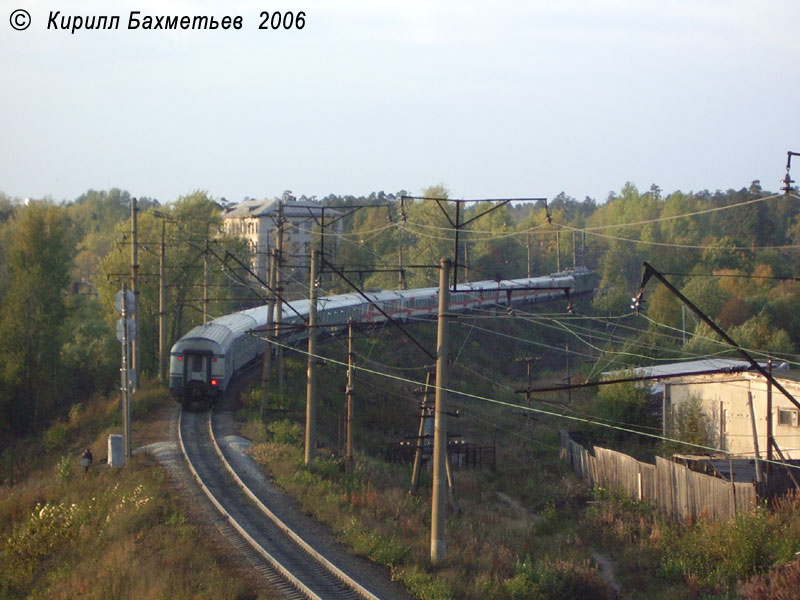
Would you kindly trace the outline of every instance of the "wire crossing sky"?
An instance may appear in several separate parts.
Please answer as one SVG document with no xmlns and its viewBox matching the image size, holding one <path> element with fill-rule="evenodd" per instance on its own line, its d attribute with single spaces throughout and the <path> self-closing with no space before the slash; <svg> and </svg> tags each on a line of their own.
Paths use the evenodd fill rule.
<svg viewBox="0 0 800 600">
<path fill-rule="evenodd" d="M 662 2 L 627 0 L 578 0 L 517 2 L 341 0 L 267 3 L 175 0 L 110 3 L 93 0 L 0 0 L 0 115 L 0 190 L 11 196 L 71 200 L 87 190 L 116 187 L 166 203 L 198 188 L 230 201 L 279 195 L 288 188 L 296 195 L 367 194 L 373 191 L 420 193 L 426 186 L 443 182 L 455 197 L 554 196 L 563 191 L 581 201 L 586 195 L 601 201 L 629 180 L 645 191 L 653 182 L 669 193 L 746 187 L 757 178 L 766 190 L 778 191 L 787 151 L 800 149 L 800 121 L 797 114 L 800 4 L 793 0 L 677 0 Z M 241 29 L 130 29 L 129 16 L 137 10 L 140 21 L 147 17 L 241 17 Z M 121 25 L 113 29 L 63 29 L 61 24 L 116 14 Z M 304 26 L 265 28 L 265 12 L 304 13 Z M 19 9 L 30 14 L 30 27 L 19 31 Z"/>
</svg>

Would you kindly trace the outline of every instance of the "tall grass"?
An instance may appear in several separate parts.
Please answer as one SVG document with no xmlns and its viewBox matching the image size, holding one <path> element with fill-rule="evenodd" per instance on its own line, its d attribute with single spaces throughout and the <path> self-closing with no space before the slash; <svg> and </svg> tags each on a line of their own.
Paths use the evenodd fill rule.
<svg viewBox="0 0 800 600">
<path fill-rule="evenodd" d="M 800 574 L 797 569 L 782 567 L 795 559 L 800 547 L 800 499 L 796 493 L 776 501 L 772 507 L 763 505 L 727 521 L 713 521 L 701 519 L 694 523 L 677 523 L 669 520 L 649 505 L 603 490 L 600 494 L 601 501 L 586 512 L 589 538 L 613 553 L 618 562 L 628 567 L 621 574 L 626 586 L 640 593 L 633 596 L 643 598 L 670 590 L 678 597 L 777 599 L 797 597 L 797 590 L 792 585 Z"/>
<path fill-rule="evenodd" d="M 311 468 L 303 466 L 300 446 L 272 441 L 255 445 L 252 450 L 255 459 L 267 466 L 278 483 L 298 499 L 304 509 L 329 525 L 352 552 L 365 556 L 391 569 L 392 577 L 403 582 L 415 598 L 436 600 L 445 599 L 511 598 L 530 599 L 559 598 L 613 598 L 615 593 L 597 570 L 588 551 L 563 532 L 571 528 L 564 523 L 550 528 L 558 519 L 554 508 L 543 519 L 520 508 L 510 509 L 483 480 L 486 474 L 466 471 L 456 473 L 459 511 L 449 510 L 447 517 L 447 559 L 442 566 L 432 567 L 429 560 L 430 502 L 425 496 L 410 495 L 406 487 L 410 476 L 409 469 L 360 456 L 348 473 L 343 462 L 335 459 L 320 459 Z M 535 561 L 520 560 L 520 555 L 537 557 Z"/>
<path fill-rule="evenodd" d="M 15 462 L 16 481 L 12 487 L 9 480 L 0 490 L 0 599 L 32 598 L 63 599 L 133 599 L 256 598 L 256 594 L 239 578 L 230 577 L 208 545 L 205 531 L 189 523 L 184 509 L 166 481 L 164 472 L 142 457 L 135 457 L 127 466 L 113 469 L 100 464 L 108 425 L 113 419 L 109 406 L 116 408 L 116 401 L 96 398 L 70 413 L 69 419 L 40 441 L 27 440 L 12 452 L 15 457 L 21 454 L 20 448 L 37 453 L 38 459 Z M 151 390 L 143 393 L 141 420 L 168 401 L 163 391 Z M 91 447 L 97 460 L 86 474 L 78 465 L 79 448 Z M 104 430 L 100 438 L 88 437 L 99 429 Z M 69 433 L 64 437 L 60 432 L 63 427 Z"/>
</svg>

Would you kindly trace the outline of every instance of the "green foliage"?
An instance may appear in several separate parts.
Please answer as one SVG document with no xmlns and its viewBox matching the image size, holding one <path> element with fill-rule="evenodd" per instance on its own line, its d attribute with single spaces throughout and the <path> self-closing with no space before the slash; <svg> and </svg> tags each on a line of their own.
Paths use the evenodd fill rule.
<svg viewBox="0 0 800 600">
<path fill-rule="evenodd" d="M 58 461 L 55 467 L 56 477 L 58 482 L 63 485 L 69 483 L 72 479 L 74 475 L 74 459 L 67 455 L 63 455 Z"/>
<path fill-rule="evenodd" d="M 750 576 L 770 566 L 774 561 L 772 549 L 774 533 L 771 528 L 766 510 L 760 509 L 749 514 L 738 516 L 732 523 L 716 523 L 701 521 L 678 539 L 667 541 L 662 573 L 668 578 L 680 578 L 690 575 L 703 586 L 731 585 L 741 578 Z"/>
<path fill-rule="evenodd" d="M 741 345 L 746 348 L 769 349 L 770 353 L 777 354 L 793 354 L 796 350 L 786 331 L 776 326 L 766 313 L 762 313 L 733 328 L 727 333 Z"/>
<path fill-rule="evenodd" d="M 293 423 L 285 418 L 284 420 L 274 421 L 268 425 L 268 431 L 271 433 L 273 441 L 278 444 L 284 444 L 292 446 L 301 446 L 303 441 L 303 431 L 299 424 Z"/>
<path fill-rule="evenodd" d="M 647 389 L 632 382 L 609 385 L 601 386 L 598 393 L 595 407 L 598 417 L 615 425 L 620 425 L 624 427 L 635 427 L 639 425 L 652 425 L 646 411 L 647 395 Z M 629 436 L 624 432 L 616 430 L 609 434 L 607 429 L 598 430 L 598 435 L 604 436 L 611 435 L 619 440 Z"/>
<path fill-rule="evenodd" d="M 695 397 L 691 397 L 679 404 L 672 414 L 668 435 L 673 438 L 692 444 L 708 447 L 714 447 L 718 444 L 711 419 L 704 410 L 701 401 Z M 691 453 L 697 453 L 703 451 L 695 446 L 687 446 L 666 442 L 664 446 L 664 452 L 668 455 L 682 452 Z"/>
<path fill-rule="evenodd" d="M 409 550 L 397 540 L 372 527 L 366 525 L 355 518 L 351 518 L 346 524 L 343 530 L 343 534 L 348 541 L 353 552 L 357 554 L 370 557 L 379 564 L 388 566 L 392 568 L 407 562 L 410 556 Z"/>
<path fill-rule="evenodd" d="M 141 206 L 137 221 L 138 235 L 141 245 L 138 255 L 140 273 L 158 273 L 162 232 L 168 243 L 165 248 L 165 263 L 169 268 L 165 303 L 167 339 L 170 344 L 202 321 L 202 305 L 197 299 L 203 282 L 203 258 L 207 240 L 212 251 L 223 257 L 227 249 L 246 259 L 245 244 L 242 240 L 221 236 L 221 212 L 212 198 L 206 192 L 196 191 L 160 208 L 158 212 Z M 155 374 L 157 369 L 159 308 L 158 285 L 140 282 L 137 316 L 142 370 Z M 104 311 L 106 331 L 112 331 L 118 316 L 112 299 L 121 288 L 118 274 L 130 272 L 131 248 L 127 243 L 111 248 L 98 265 L 100 276 L 97 285 L 100 303 Z M 215 315 L 230 313 L 235 307 L 234 294 L 225 291 L 230 281 L 224 271 L 220 269 L 213 255 L 209 254 L 209 284 L 220 290 L 213 297 L 231 296 L 231 301 L 214 301 L 208 309 Z M 118 241 L 130 237 L 130 222 L 126 219 L 117 225 L 114 235 Z"/>
<path fill-rule="evenodd" d="M 69 427 L 66 423 L 60 422 L 54 422 L 46 431 L 43 438 L 45 449 L 49 451 L 59 450 L 64 448 L 68 439 Z"/>
<path fill-rule="evenodd" d="M 434 573 L 431 573 L 418 566 L 404 566 L 393 571 L 393 577 L 403 583 L 409 591 L 412 596 L 421 600 L 454 600 L 455 597 L 446 582 L 436 577 Z"/>
<path fill-rule="evenodd" d="M 57 381 L 60 373 L 59 353 L 64 337 L 64 321 L 67 311 L 64 295 L 69 279 L 69 270 L 74 251 L 75 240 L 68 220 L 62 210 L 54 206 L 43 204 L 32 204 L 18 210 L 12 223 L 9 242 L 5 250 L 8 284 L 0 306 L 0 417 L 0 423 L 17 433 L 28 430 L 55 412 L 58 395 Z"/>
<path fill-rule="evenodd" d="M 165 388 L 157 385 L 153 382 L 144 380 L 140 383 L 140 387 L 132 397 L 131 411 L 133 419 L 140 419 L 147 415 L 158 407 L 163 406 L 164 402 L 169 399 L 169 391 Z"/>
</svg>

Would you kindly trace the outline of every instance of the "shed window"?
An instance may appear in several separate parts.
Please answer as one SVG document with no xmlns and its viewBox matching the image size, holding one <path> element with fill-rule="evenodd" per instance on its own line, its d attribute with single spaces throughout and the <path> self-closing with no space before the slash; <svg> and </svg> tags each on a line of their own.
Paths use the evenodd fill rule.
<svg viewBox="0 0 800 600">
<path fill-rule="evenodd" d="M 798 410 L 794 409 L 778 409 L 778 424 L 786 426 L 798 427 Z"/>
</svg>

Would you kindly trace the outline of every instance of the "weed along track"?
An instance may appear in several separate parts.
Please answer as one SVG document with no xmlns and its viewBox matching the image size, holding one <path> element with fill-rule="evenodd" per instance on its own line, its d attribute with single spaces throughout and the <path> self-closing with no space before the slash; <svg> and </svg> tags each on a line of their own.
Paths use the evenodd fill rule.
<svg viewBox="0 0 800 600">
<path fill-rule="evenodd" d="M 192 473 L 205 494 L 236 532 L 237 539 L 229 540 L 236 546 L 241 546 L 244 540 L 252 552 L 258 555 L 265 571 L 271 571 L 273 575 L 270 579 L 280 578 L 284 583 L 281 587 L 288 598 L 335 599 L 386 598 L 367 589 L 363 573 L 344 572 L 347 567 L 337 566 L 340 557 L 330 558 L 323 555 L 323 550 L 317 549 L 313 531 L 306 529 L 302 516 L 294 515 L 288 501 L 280 494 L 270 491 L 247 458 L 236 447 L 230 435 L 218 440 L 214 433 L 221 421 L 224 426 L 225 416 L 212 411 L 199 413 L 182 410 L 179 417 L 178 434 L 180 449 Z"/>
</svg>

